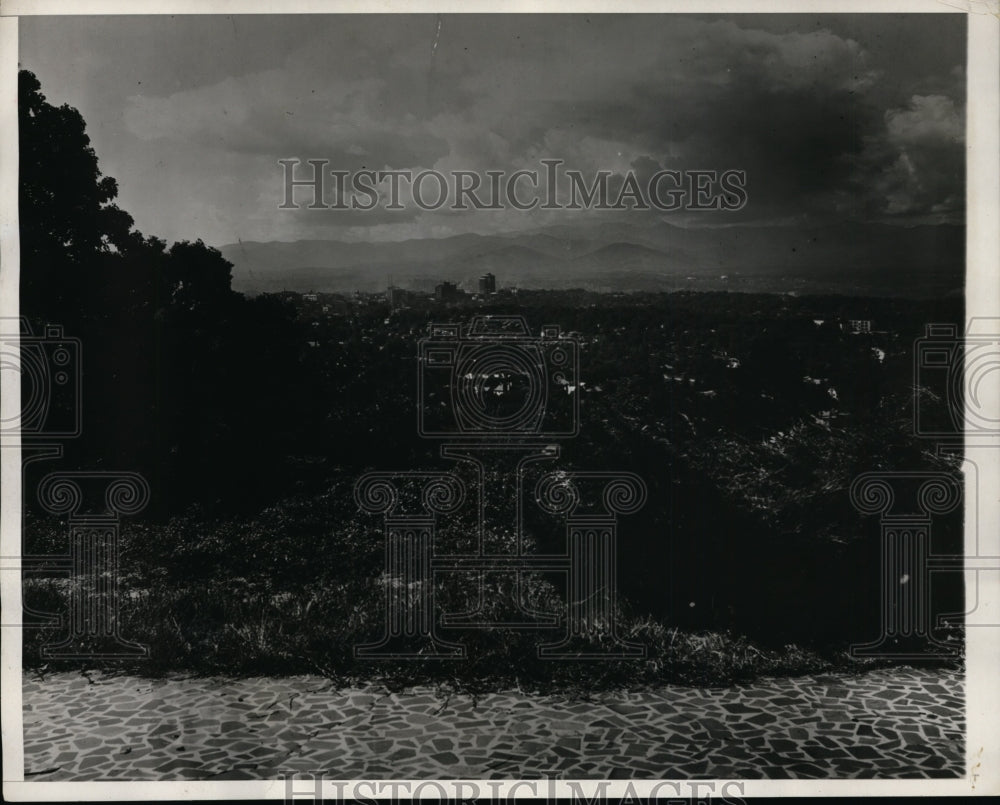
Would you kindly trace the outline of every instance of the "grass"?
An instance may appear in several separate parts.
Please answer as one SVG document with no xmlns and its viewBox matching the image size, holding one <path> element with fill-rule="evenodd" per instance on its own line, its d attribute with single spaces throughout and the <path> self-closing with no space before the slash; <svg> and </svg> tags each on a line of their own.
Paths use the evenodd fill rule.
<svg viewBox="0 0 1000 805">
<path fill-rule="evenodd" d="M 179 671 L 198 674 L 249 675 L 321 674 L 343 685 L 381 684 L 393 690 L 413 685 L 433 685 L 470 692 L 509 689 L 588 693 L 617 688 L 638 688 L 669 683 L 710 687 L 747 683 L 761 676 L 797 675 L 832 671 L 861 672 L 885 663 L 850 659 L 845 645 L 766 645 L 723 628 L 685 629 L 631 609 L 627 600 L 620 601 L 617 637 L 647 647 L 644 659 L 555 661 L 538 657 L 537 646 L 559 640 L 561 631 L 498 628 L 441 632 L 443 637 L 467 646 L 466 660 L 376 661 L 354 659 L 354 646 L 376 640 L 382 635 L 386 586 L 400 583 L 384 574 L 382 535 L 375 518 L 362 519 L 352 505 L 348 486 L 335 484 L 322 496 L 288 501 L 240 521 L 210 521 L 197 511 L 164 524 L 132 523 L 121 529 L 120 635 L 149 647 L 151 657 L 142 661 L 91 661 L 91 667 L 156 675 Z M 37 611 L 66 612 L 72 582 L 62 576 L 26 577 L 25 602 Z M 521 597 L 535 610 L 565 612 L 564 587 L 541 575 L 525 574 Z M 28 517 L 24 534 L 29 553 L 55 553 L 65 549 L 65 523 Z M 446 573 L 436 580 L 435 598 L 443 611 L 458 612 L 470 609 L 470 579 Z M 41 646 L 57 637 L 57 629 L 25 629 L 24 666 L 42 669 L 78 668 L 81 664 L 42 659 Z M 506 594 L 497 579 L 487 579 L 486 608 L 499 606 Z M 608 643 L 616 636 L 607 624 L 591 635 L 595 644 Z M 495 539 L 511 540 L 511 534 L 497 534 Z"/>
<path fill-rule="evenodd" d="M 538 659 L 536 645 L 559 634 L 498 628 L 454 633 L 469 650 L 466 660 L 386 661 L 355 660 L 353 645 L 373 640 L 381 632 L 382 579 L 359 585 L 311 586 L 296 592 L 280 592 L 245 579 L 221 585 L 194 584 L 126 591 L 121 620 L 121 635 L 150 646 L 148 661 L 91 661 L 89 667 L 124 670 L 154 676 L 176 671 L 226 675 L 276 675 L 318 673 L 344 685 L 379 684 L 393 690 L 429 683 L 457 691 L 478 692 L 505 689 L 564 692 L 584 696 L 594 691 L 655 686 L 667 683 L 711 687 L 748 683 L 761 676 L 798 675 L 833 671 L 861 672 L 887 663 L 852 659 L 844 651 L 821 652 L 794 644 L 772 649 L 726 631 L 686 632 L 648 617 L 621 619 L 617 636 L 647 647 L 645 659 L 565 661 Z M 65 606 L 69 583 L 43 579 L 26 583 L 28 599 L 38 608 L 57 612 Z M 78 662 L 42 660 L 39 649 L 56 631 L 35 629 L 25 633 L 25 666 L 55 670 L 80 667 Z M 595 635 L 596 644 L 611 638 L 610 629 Z"/>
</svg>

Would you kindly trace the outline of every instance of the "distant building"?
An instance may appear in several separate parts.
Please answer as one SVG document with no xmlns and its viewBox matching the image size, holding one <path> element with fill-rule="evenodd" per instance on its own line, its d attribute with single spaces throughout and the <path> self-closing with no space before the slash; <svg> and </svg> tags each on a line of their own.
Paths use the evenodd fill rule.
<svg viewBox="0 0 1000 805">
<path fill-rule="evenodd" d="M 496 293 L 496 277 L 491 273 L 486 273 L 479 278 L 478 285 L 478 290 L 481 295 L 486 295 Z"/>
<path fill-rule="evenodd" d="M 393 310 L 413 305 L 420 298 L 420 294 L 408 289 L 399 288 L 391 285 L 386 292 L 386 300 Z"/>
<path fill-rule="evenodd" d="M 464 292 L 459 289 L 455 283 L 445 281 L 435 286 L 435 298 L 439 301 L 447 302 L 456 300 L 464 296 Z"/>
<path fill-rule="evenodd" d="M 871 320 L 850 320 L 849 323 L 850 328 L 853 333 L 871 333 L 872 331 Z"/>
<path fill-rule="evenodd" d="M 342 297 L 330 295 L 326 297 L 326 304 L 323 305 L 323 313 L 329 315 L 343 315 L 347 313 L 349 309 L 348 301 Z"/>
</svg>

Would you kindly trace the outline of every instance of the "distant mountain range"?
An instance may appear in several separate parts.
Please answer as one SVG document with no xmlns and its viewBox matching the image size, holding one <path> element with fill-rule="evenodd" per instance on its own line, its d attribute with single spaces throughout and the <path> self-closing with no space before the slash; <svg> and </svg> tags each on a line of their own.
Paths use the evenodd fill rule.
<svg viewBox="0 0 1000 805">
<path fill-rule="evenodd" d="M 476 290 L 478 277 L 487 271 L 496 275 L 498 286 L 540 289 L 583 288 L 600 291 L 661 290 L 732 290 L 777 293 L 833 293 L 923 298 L 963 293 L 965 227 L 949 225 L 903 227 L 880 224 L 844 224 L 810 227 L 764 227 L 682 228 L 660 222 L 655 225 L 633 224 L 558 225 L 525 233 L 501 235 L 468 234 L 444 238 L 375 242 L 308 240 L 289 242 L 242 242 L 221 247 L 223 255 L 233 263 L 234 289 L 249 294 L 286 290 L 324 292 L 375 291 L 386 287 L 389 276 L 398 287 L 428 291 L 445 279 L 471 291 Z"/>
</svg>

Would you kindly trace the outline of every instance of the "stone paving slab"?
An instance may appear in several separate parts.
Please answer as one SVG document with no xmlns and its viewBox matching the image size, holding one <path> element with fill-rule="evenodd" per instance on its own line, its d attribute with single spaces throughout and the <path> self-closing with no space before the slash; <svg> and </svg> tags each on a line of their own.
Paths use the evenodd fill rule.
<svg viewBox="0 0 1000 805">
<path fill-rule="evenodd" d="M 716 689 L 667 686 L 651 691 L 602 694 L 587 702 L 555 696 L 532 696 L 516 692 L 439 697 L 426 688 L 392 695 L 373 689 L 335 689 L 328 680 L 313 676 L 238 679 L 169 677 L 164 679 L 60 673 L 23 681 L 25 774 L 28 781 L 270 779 L 297 773 L 336 779 L 532 778 L 581 779 L 743 778 L 748 779 L 950 777 L 964 776 L 964 683 L 959 671 L 900 668 L 852 676 L 825 675 L 759 680 L 750 686 Z"/>
</svg>

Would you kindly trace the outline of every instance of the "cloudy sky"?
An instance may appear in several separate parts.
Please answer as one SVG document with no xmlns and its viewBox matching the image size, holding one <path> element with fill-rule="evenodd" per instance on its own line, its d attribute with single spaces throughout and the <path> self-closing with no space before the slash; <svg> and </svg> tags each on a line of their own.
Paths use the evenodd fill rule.
<svg viewBox="0 0 1000 805">
<path fill-rule="evenodd" d="M 748 204 L 738 213 L 655 213 L 681 226 L 765 225 L 863 220 L 901 224 L 959 222 L 963 219 L 966 22 L 963 14 L 730 16 L 398 15 L 183 17 L 30 17 L 20 19 L 21 66 L 35 72 L 49 101 L 81 110 L 104 172 L 119 180 L 121 206 L 133 215 L 139 230 L 171 240 L 200 237 L 217 246 L 236 241 L 329 238 L 386 240 L 527 229 L 584 215 L 573 211 L 422 212 L 411 205 L 400 211 L 278 210 L 284 192 L 280 158 L 327 159 L 337 169 L 516 170 L 552 158 L 591 175 L 599 170 L 648 176 L 660 168 L 747 171 Z"/>
</svg>

